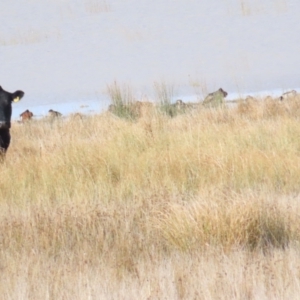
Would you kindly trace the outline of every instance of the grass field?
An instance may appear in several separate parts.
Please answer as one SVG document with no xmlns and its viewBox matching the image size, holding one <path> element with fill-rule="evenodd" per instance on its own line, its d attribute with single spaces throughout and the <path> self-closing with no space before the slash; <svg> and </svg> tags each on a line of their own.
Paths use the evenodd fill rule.
<svg viewBox="0 0 300 300">
<path fill-rule="evenodd" d="M 119 118 L 109 112 L 97 115 L 53 120 L 35 120 L 22 125 L 14 123 L 11 130 L 12 142 L 0 172 L 0 245 L 0 291 L 2 299 L 276 299 L 298 299 L 300 291 L 300 263 L 299 252 L 300 230 L 300 125 L 300 99 L 295 98 L 285 101 L 242 101 L 232 108 L 212 109 L 198 108 L 172 118 L 154 108 L 134 121 Z"/>
</svg>

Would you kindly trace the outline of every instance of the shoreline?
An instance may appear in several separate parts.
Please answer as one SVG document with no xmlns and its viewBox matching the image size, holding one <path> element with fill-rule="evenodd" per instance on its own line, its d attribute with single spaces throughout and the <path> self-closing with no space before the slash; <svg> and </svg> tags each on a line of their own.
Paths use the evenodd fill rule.
<svg viewBox="0 0 300 300">
<path fill-rule="evenodd" d="M 72 101 L 56 102 L 51 102 L 43 104 L 35 104 L 31 105 L 26 103 L 26 98 L 23 100 L 13 107 L 12 120 L 14 121 L 19 120 L 19 116 L 24 110 L 28 109 L 34 113 L 35 119 L 38 119 L 47 116 L 49 109 L 57 110 L 64 115 L 69 115 L 73 113 L 92 114 L 102 113 L 106 111 L 111 103 L 111 100 L 107 95 L 99 96 L 91 97 L 85 100 L 84 99 Z M 290 89 L 284 89 L 264 90 L 256 92 L 245 92 L 241 93 L 237 92 L 229 92 L 225 100 L 227 102 L 233 101 L 251 96 L 258 99 L 270 96 L 275 98 L 281 96 L 285 91 L 296 90 L 299 94 L 300 88 L 292 88 Z M 184 103 L 195 103 L 203 101 L 205 97 L 200 97 L 196 94 L 178 93 L 177 95 L 172 97 L 172 103 L 175 103 L 177 99 L 181 99 Z M 137 100 L 155 102 L 154 97 L 141 96 L 136 98 Z M 26 97 L 26 91 L 24 96 Z"/>
</svg>

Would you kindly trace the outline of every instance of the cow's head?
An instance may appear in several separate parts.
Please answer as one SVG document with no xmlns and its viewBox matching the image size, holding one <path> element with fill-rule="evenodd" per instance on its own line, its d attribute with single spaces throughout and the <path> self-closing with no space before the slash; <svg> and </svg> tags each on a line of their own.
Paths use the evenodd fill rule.
<svg viewBox="0 0 300 300">
<path fill-rule="evenodd" d="M 0 88 L 0 129 L 5 128 L 10 128 L 11 124 L 12 106 L 12 102 L 18 102 L 24 96 L 24 92 L 19 90 L 13 93 L 10 93 L 2 89 L 1 85 Z"/>
<path fill-rule="evenodd" d="M 221 88 L 220 87 L 218 91 L 222 94 L 224 98 L 229 94 Z"/>
</svg>

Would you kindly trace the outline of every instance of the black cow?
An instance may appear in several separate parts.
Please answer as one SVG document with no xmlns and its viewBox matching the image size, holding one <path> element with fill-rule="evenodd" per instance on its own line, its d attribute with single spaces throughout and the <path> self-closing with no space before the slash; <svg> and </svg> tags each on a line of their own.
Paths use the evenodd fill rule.
<svg viewBox="0 0 300 300">
<path fill-rule="evenodd" d="M 24 92 L 19 90 L 13 93 L 10 93 L 2 89 L 1 85 L 0 88 L 0 156 L 2 159 L 9 146 L 11 137 L 10 136 L 11 119 L 12 111 L 12 102 L 17 102 L 24 96 Z"/>
</svg>

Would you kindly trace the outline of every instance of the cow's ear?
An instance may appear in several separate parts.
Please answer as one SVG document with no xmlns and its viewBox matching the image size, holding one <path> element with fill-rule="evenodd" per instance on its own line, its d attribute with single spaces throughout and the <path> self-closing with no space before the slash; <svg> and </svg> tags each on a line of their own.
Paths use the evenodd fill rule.
<svg viewBox="0 0 300 300">
<path fill-rule="evenodd" d="M 16 91 L 13 95 L 13 102 L 17 102 L 21 100 L 20 99 L 24 96 L 24 92 L 22 91 Z"/>
</svg>

